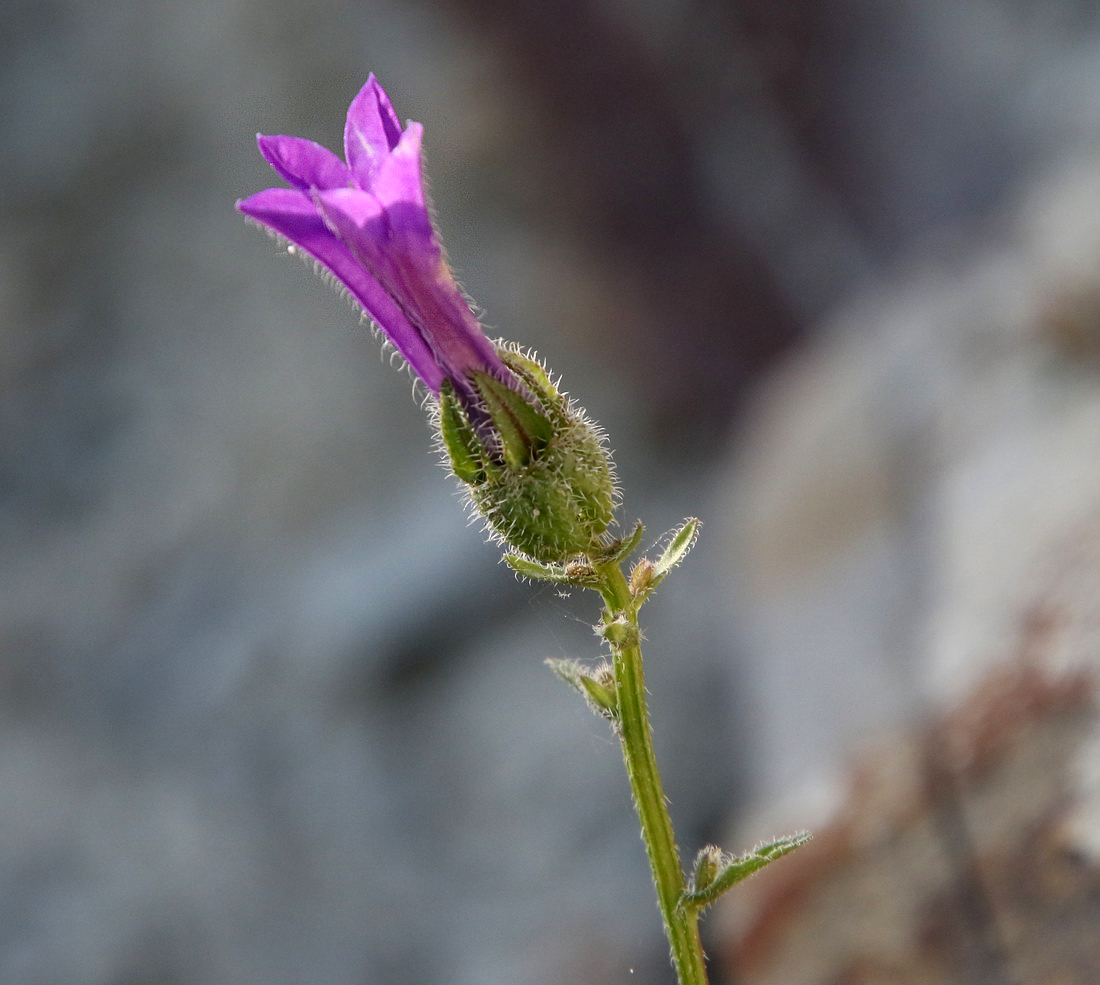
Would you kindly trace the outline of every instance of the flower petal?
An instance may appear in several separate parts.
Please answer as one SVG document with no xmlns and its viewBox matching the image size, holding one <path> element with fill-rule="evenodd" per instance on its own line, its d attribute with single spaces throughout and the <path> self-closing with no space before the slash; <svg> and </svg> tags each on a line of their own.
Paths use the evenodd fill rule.
<svg viewBox="0 0 1100 985">
<path fill-rule="evenodd" d="M 304 190 L 312 187 L 325 188 L 348 187 L 351 181 L 351 174 L 347 165 L 328 149 L 312 141 L 292 136 L 271 136 L 257 135 L 257 143 L 261 153 L 277 173 L 296 188 Z"/>
<path fill-rule="evenodd" d="M 396 280 L 407 285 L 425 319 L 428 342 L 450 377 L 460 385 L 465 374 L 475 369 L 496 371 L 502 380 L 512 380 L 512 374 L 504 366 L 454 279 L 430 217 L 425 197 L 422 170 L 422 125 L 411 121 L 398 143 L 379 169 L 373 189 L 375 196 L 384 208 L 388 234 L 385 257 L 400 268 Z"/>
<path fill-rule="evenodd" d="M 315 192 L 315 200 L 325 223 L 387 292 L 427 344 L 443 374 L 462 390 L 469 389 L 469 375 L 475 371 L 494 372 L 503 380 L 512 379 L 458 288 L 443 257 L 426 212 L 411 202 L 399 202 L 382 209 L 380 202 L 366 203 L 366 194 L 354 190 L 336 189 Z"/>
<path fill-rule="evenodd" d="M 347 114 L 344 138 L 346 161 L 361 188 L 370 189 L 379 166 L 397 144 L 402 132 L 399 121 L 388 97 L 372 73 L 366 83 L 353 100 Z"/>
<path fill-rule="evenodd" d="M 410 365 L 414 372 L 433 393 L 438 393 L 444 374 L 432 351 L 395 301 L 362 264 L 353 251 L 333 234 L 319 215 L 315 203 L 307 193 L 291 189 L 269 189 L 237 202 L 237 209 L 281 236 L 314 258 L 347 288 Z M 351 194 L 366 197 L 365 193 L 349 190 Z"/>
<path fill-rule="evenodd" d="M 406 231 L 409 236 L 431 241 L 438 253 L 438 241 L 429 216 L 424 190 L 424 183 L 422 171 L 422 146 L 423 128 L 420 123 L 411 122 L 393 150 L 381 163 L 376 174 L 371 190 L 380 203 L 387 209 L 396 204 L 407 206 L 406 214 L 409 224 Z"/>
<path fill-rule="evenodd" d="M 417 268 L 421 275 L 411 283 L 436 279 L 445 263 L 437 235 L 429 215 L 424 194 L 421 166 L 422 126 L 411 122 L 395 149 L 379 166 L 371 192 L 372 205 L 357 201 L 354 196 L 324 196 L 324 201 L 348 217 L 357 229 L 375 232 L 363 245 L 369 263 L 381 273 L 397 258 L 406 270 Z"/>
<path fill-rule="evenodd" d="M 438 395 L 443 380 L 450 380 L 473 419 L 483 417 L 474 380 L 475 372 L 492 373 L 510 387 L 520 386 L 486 336 L 451 274 L 429 215 L 421 170 L 422 125 L 411 122 L 404 133 L 388 98 L 372 75 L 349 106 L 345 131 L 346 164 L 314 142 L 289 136 L 258 137 L 259 148 L 272 167 L 295 188 L 270 189 L 237 203 L 237 208 L 313 257 L 355 297 L 430 390 Z"/>
</svg>

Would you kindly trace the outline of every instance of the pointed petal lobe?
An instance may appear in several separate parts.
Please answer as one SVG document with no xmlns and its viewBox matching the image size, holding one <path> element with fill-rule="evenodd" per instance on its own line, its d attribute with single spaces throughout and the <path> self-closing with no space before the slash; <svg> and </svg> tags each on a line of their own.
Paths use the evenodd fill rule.
<svg viewBox="0 0 1100 985">
<path fill-rule="evenodd" d="M 504 380 L 512 379 L 452 278 L 424 211 L 404 201 L 383 209 L 381 202 L 364 202 L 365 193 L 352 190 L 317 191 L 314 198 L 326 224 L 395 301 L 429 347 L 444 374 L 460 385 L 473 371 L 489 372 Z"/>
<path fill-rule="evenodd" d="M 312 141 L 292 136 L 271 136 L 257 135 L 257 144 L 263 156 L 277 173 L 296 188 L 304 190 L 311 187 L 326 188 L 348 187 L 351 177 L 349 169 L 337 156 L 326 148 Z"/>
<path fill-rule="evenodd" d="M 372 185 L 374 176 L 381 163 L 397 144 L 401 136 L 400 123 L 386 94 L 372 73 L 366 83 L 351 103 L 346 120 L 344 139 L 346 160 L 360 187 L 366 189 Z"/>
<path fill-rule="evenodd" d="M 318 213 L 315 203 L 307 193 L 291 189 L 267 189 L 237 203 L 238 210 L 283 237 L 315 259 L 346 287 L 402 355 L 416 374 L 433 393 L 437 394 L 444 375 L 432 351 L 424 341 L 420 331 L 412 325 L 401 308 L 362 264 L 358 256 L 332 233 Z"/>
</svg>

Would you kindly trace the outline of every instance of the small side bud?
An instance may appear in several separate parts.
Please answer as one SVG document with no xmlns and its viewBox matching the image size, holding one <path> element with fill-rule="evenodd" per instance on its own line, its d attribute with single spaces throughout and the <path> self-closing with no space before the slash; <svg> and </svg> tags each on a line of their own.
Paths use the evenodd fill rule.
<svg viewBox="0 0 1100 985">
<path fill-rule="evenodd" d="M 645 557 L 637 562 L 631 573 L 630 584 L 632 595 L 638 606 L 644 603 L 672 569 L 682 561 L 696 541 L 700 524 L 699 520 L 692 518 L 685 521 L 682 525 L 670 532 L 666 546 L 654 563 Z"/>
<path fill-rule="evenodd" d="M 649 595 L 655 584 L 656 577 L 655 566 L 650 560 L 643 558 L 632 569 L 629 583 L 632 596 L 636 598 L 644 598 Z"/>
<path fill-rule="evenodd" d="M 613 674 L 610 667 L 606 664 L 602 664 L 590 675 L 581 675 L 580 681 L 590 705 L 598 714 L 613 721 L 618 718 L 618 699 Z"/>
<path fill-rule="evenodd" d="M 801 832 L 762 845 L 741 856 L 730 856 L 714 846 L 708 846 L 699 853 L 689 886 L 681 896 L 678 905 L 682 908 L 700 911 L 709 906 L 734 885 L 773 862 L 809 842 L 812 836 L 807 832 Z"/>
<path fill-rule="evenodd" d="M 688 891 L 697 894 L 706 891 L 712 884 L 725 864 L 725 860 L 721 851 L 717 846 L 709 845 L 700 850 L 695 860 L 689 882 Z"/>
<path fill-rule="evenodd" d="M 622 615 L 598 625 L 596 629 L 598 634 L 608 641 L 611 646 L 617 649 L 627 646 L 634 645 L 639 642 L 639 634 L 637 628 L 631 624 Z"/>
<path fill-rule="evenodd" d="M 585 561 L 576 560 L 565 563 L 564 568 L 565 579 L 569 584 L 588 586 L 593 586 L 598 583 L 599 578 L 591 564 Z"/>
<path fill-rule="evenodd" d="M 545 662 L 556 675 L 571 686 L 583 696 L 590 707 L 597 714 L 614 722 L 618 720 L 618 703 L 613 672 L 608 664 L 602 663 L 590 672 L 577 661 L 551 658 Z"/>
</svg>

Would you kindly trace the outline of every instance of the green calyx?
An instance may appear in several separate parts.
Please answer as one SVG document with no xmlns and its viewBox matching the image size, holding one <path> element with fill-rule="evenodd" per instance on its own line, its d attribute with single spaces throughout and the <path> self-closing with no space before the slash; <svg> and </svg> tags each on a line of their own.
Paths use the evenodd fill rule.
<svg viewBox="0 0 1100 985">
<path fill-rule="evenodd" d="M 443 446 L 449 458 L 452 470 L 456 477 L 468 484 L 477 484 L 486 480 L 487 457 L 474 429 L 457 400 L 452 386 L 448 380 L 442 384 L 439 405 L 439 428 Z"/>
<path fill-rule="evenodd" d="M 455 476 L 465 483 L 471 502 L 494 535 L 527 557 L 545 564 L 556 564 L 581 555 L 590 556 L 602 549 L 602 538 L 613 519 L 617 496 L 610 460 L 599 433 L 555 386 L 539 362 L 508 347 L 498 348 L 502 360 L 526 388 L 530 397 L 486 374 L 474 374 L 471 379 L 491 425 L 492 439 L 483 440 L 449 383 L 441 388 L 438 419 L 441 441 Z"/>
<path fill-rule="evenodd" d="M 507 385 L 485 374 L 476 374 L 474 380 L 500 440 L 500 450 L 506 467 L 513 470 L 523 469 L 546 448 L 553 434 L 553 430 L 549 419 L 525 400 L 523 396 Z"/>
</svg>

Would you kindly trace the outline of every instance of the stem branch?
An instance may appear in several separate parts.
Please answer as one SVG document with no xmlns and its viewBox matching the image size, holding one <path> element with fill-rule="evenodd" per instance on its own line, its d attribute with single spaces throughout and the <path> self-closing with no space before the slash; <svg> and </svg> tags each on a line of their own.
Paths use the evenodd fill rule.
<svg viewBox="0 0 1100 985">
<path fill-rule="evenodd" d="M 613 659 L 618 712 L 618 730 L 630 785 L 652 871 L 665 930 L 680 985 L 707 985 L 704 957 L 698 930 L 698 910 L 678 905 L 685 888 L 685 879 L 653 748 L 647 703 L 636 605 L 618 563 L 599 568 L 601 580 L 599 589 L 607 605 L 605 620 L 624 620 L 630 631 L 622 643 L 613 644 Z"/>
</svg>

